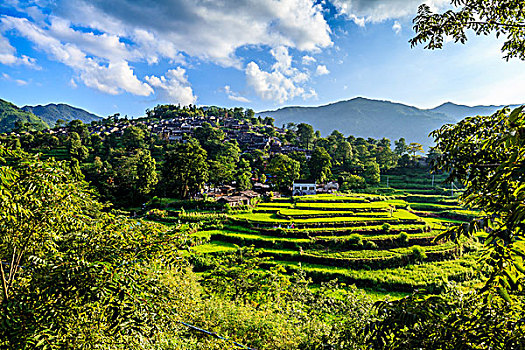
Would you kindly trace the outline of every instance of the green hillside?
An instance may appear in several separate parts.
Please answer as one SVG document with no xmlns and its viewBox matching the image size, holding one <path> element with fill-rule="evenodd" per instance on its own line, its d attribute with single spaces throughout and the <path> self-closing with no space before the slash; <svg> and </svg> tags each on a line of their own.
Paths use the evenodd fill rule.
<svg viewBox="0 0 525 350">
<path fill-rule="evenodd" d="M 91 121 L 97 121 L 101 119 L 100 117 L 96 115 L 79 108 L 74 107 L 66 104 L 49 104 L 44 106 L 40 105 L 34 106 L 26 106 L 22 107 L 22 110 L 32 113 L 44 120 L 48 125 L 53 126 L 55 125 L 56 121 L 60 119 L 66 121 L 76 120 L 80 120 L 85 123 L 91 123 Z"/>
<path fill-rule="evenodd" d="M 10 131 L 15 127 L 15 123 L 18 122 L 30 123 L 33 125 L 33 129 L 41 130 L 50 127 L 47 123 L 32 113 L 23 110 L 19 108 L 15 105 L 7 101 L 0 99 L 0 132 L 6 132 Z"/>
</svg>

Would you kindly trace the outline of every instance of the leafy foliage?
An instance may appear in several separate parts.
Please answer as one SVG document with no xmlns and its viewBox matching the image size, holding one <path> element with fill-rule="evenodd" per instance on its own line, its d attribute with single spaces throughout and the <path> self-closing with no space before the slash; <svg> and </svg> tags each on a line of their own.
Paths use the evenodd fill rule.
<svg viewBox="0 0 525 350">
<path fill-rule="evenodd" d="M 466 205 L 483 211 L 486 215 L 467 224 L 457 226 L 443 234 L 455 240 L 462 235 L 471 235 L 482 228 L 488 231 L 486 242 L 488 248 L 486 258 L 492 268 L 491 277 L 487 283 L 487 287 L 495 287 L 502 293 L 503 289 L 511 288 L 522 291 L 524 276 L 523 259 L 525 255 L 521 242 L 524 238 L 525 207 L 523 205 L 525 198 L 525 117 L 522 106 L 511 111 L 507 108 L 497 112 L 491 116 L 467 118 L 456 125 L 447 125 L 433 133 L 437 141 L 437 147 L 442 153 L 436 162 L 436 168 L 450 171 L 449 181 L 458 181 L 465 186 L 465 191 L 460 198 Z"/>
<path fill-rule="evenodd" d="M 421 43 L 426 43 L 425 49 L 442 49 L 445 37 L 452 37 L 455 42 L 465 43 L 467 39 L 466 30 L 472 30 L 478 35 L 487 35 L 494 32 L 496 37 L 505 36 L 506 40 L 502 47 L 506 60 L 515 57 L 525 61 L 525 4 L 519 0 L 496 0 L 492 1 L 478 0 L 451 0 L 451 4 L 456 8 L 442 13 L 433 13 L 428 5 L 424 4 L 419 7 L 418 14 L 414 21 L 414 28 L 417 34 L 410 41 L 412 47 Z"/>
</svg>

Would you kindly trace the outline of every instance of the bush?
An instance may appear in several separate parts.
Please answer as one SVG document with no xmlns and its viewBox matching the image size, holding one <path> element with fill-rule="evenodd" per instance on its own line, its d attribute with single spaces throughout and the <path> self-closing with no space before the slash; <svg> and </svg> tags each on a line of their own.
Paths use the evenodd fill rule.
<svg viewBox="0 0 525 350">
<path fill-rule="evenodd" d="M 354 234 L 350 235 L 347 241 L 350 245 L 361 246 L 363 245 L 362 237 L 358 234 Z"/>
<path fill-rule="evenodd" d="M 373 250 L 377 249 L 377 244 L 375 242 L 371 241 L 366 241 L 365 246 L 366 249 Z"/>
<path fill-rule="evenodd" d="M 417 245 L 416 245 L 411 248 L 411 257 L 415 260 L 413 261 L 419 262 L 423 261 L 427 257 L 422 247 Z"/>
<path fill-rule="evenodd" d="M 156 209 L 152 209 L 147 212 L 147 217 L 154 220 L 160 220 L 166 217 L 167 216 L 167 212 L 164 210 Z"/>
<path fill-rule="evenodd" d="M 382 230 L 387 232 L 390 231 L 391 227 L 392 226 L 388 223 L 384 223 L 382 226 Z"/>
<path fill-rule="evenodd" d="M 409 237 L 407 233 L 405 231 L 401 231 L 403 232 L 400 232 L 396 239 L 397 242 L 400 246 L 404 246 L 408 245 L 409 241 Z"/>
</svg>

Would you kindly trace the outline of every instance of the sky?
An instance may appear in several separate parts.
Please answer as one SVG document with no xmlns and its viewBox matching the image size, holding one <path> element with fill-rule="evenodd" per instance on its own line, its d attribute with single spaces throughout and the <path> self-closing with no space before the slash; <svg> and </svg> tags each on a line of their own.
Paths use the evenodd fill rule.
<svg viewBox="0 0 525 350">
<path fill-rule="evenodd" d="M 471 34 L 466 45 L 447 42 L 443 50 L 427 51 L 421 46 L 411 48 L 408 40 L 413 36 L 412 21 L 422 0 L 20 0 L 0 0 L 0 97 L 21 106 L 54 103 L 67 103 L 102 116 L 118 113 L 136 118 L 159 104 L 188 104 L 251 108 L 258 112 L 292 105 L 317 106 L 360 96 L 403 103 L 423 108 L 431 108 L 448 101 L 469 105 L 499 105 L 523 103 L 525 88 L 525 63 L 517 59 L 505 61 L 501 52 L 502 40 L 491 36 L 477 37 Z M 426 0 L 433 10 L 441 11 L 450 7 L 450 0 Z"/>
</svg>

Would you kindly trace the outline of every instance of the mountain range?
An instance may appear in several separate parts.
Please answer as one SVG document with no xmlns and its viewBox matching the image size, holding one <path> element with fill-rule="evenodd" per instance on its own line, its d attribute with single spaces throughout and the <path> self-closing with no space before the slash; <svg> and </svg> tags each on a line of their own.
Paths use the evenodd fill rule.
<svg viewBox="0 0 525 350">
<path fill-rule="evenodd" d="M 291 123 L 309 123 L 324 136 L 329 135 L 333 130 L 337 130 L 346 135 L 352 135 L 366 138 L 370 137 L 378 139 L 385 137 L 393 141 L 403 137 L 408 142 L 417 142 L 422 144 L 426 149 L 433 144 L 433 140 L 428 136 L 431 131 L 440 128 L 443 124 L 455 123 L 468 116 L 481 115 L 489 115 L 504 106 L 472 106 L 460 105 L 448 102 L 431 109 L 423 109 L 394 102 L 357 97 L 357 98 L 316 107 L 286 107 L 271 111 L 264 111 L 256 114 L 262 117 L 270 116 L 274 118 L 276 126 Z M 86 123 L 102 118 L 85 110 L 65 104 L 53 104 L 18 107 L 11 103 L 0 99 L 0 132 L 10 131 L 14 128 L 16 121 L 30 122 L 38 129 L 54 126 L 57 120 L 69 121 L 78 119 Z"/>
<path fill-rule="evenodd" d="M 40 118 L 50 126 L 54 126 L 57 120 L 62 120 L 66 122 L 73 120 L 80 120 L 85 123 L 89 123 L 92 121 L 97 121 L 101 119 L 101 117 L 86 111 L 82 109 L 65 104 L 46 104 L 48 105 L 25 106 L 20 109 L 32 113 Z"/>
<path fill-rule="evenodd" d="M 483 115 L 489 115 L 504 106 L 471 106 L 460 105 L 448 102 L 432 109 L 423 109 L 394 102 L 357 97 L 353 99 L 316 107 L 286 107 L 275 110 L 256 113 L 262 117 L 268 116 L 274 118 L 277 126 L 292 122 L 297 124 L 302 122 L 310 124 L 324 136 L 329 135 L 333 130 L 337 130 L 346 135 L 352 135 L 359 137 L 380 139 L 385 137 L 393 141 L 404 137 L 407 142 L 417 142 L 422 144 L 426 149 L 433 144 L 433 139 L 428 136 L 430 132 L 439 128 L 445 124 L 455 123 L 468 116 Z"/>
<path fill-rule="evenodd" d="M 95 120 L 100 120 L 101 118 L 93 114 L 82 109 L 65 104 L 49 104 L 44 106 L 40 105 L 36 106 L 25 106 L 20 108 L 10 102 L 0 99 L 0 132 L 7 132 L 14 129 L 16 122 L 30 123 L 34 129 L 39 130 L 54 126 L 57 120 L 62 120 L 66 122 L 76 119 L 80 120 L 85 123 L 89 123 Z"/>
<path fill-rule="evenodd" d="M 35 129 L 39 130 L 44 129 L 49 127 L 47 123 L 40 118 L 34 115 L 33 113 L 27 112 L 19 108 L 15 105 L 10 102 L 0 99 L 0 132 L 5 132 L 10 131 L 14 129 L 17 122 L 28 123 L 32 124 Z"/>
</svg>

